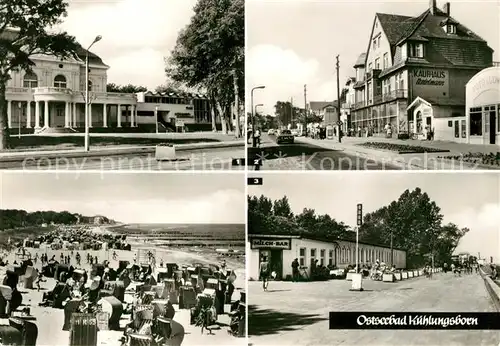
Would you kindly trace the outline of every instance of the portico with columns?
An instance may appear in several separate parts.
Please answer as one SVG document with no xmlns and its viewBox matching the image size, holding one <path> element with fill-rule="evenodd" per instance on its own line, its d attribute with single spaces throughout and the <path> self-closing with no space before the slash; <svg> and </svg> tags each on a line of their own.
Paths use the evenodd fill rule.
<svg viewBox="0 0 500 346">
<path fill-rule="evenodd" d="M 50 128 L 69 128 L 76 129 L 85 127 L 85 101 L 80 92 L 73 92 L 67 89 L 63 90 L 38 90 L 42 89 L 58 89 L 56 88 L 35 88 L 28 90 L 7 90 L 7 115 L 9 128 L 31 128 L 35 129 Z M 100 127 L 137 127 L 137 111 L 135 94 L 107 93 L 100 93 L 97 95 L 93 95 L 88 106 L 89 116 L 89 127 L 93 128 Z"/>
</svg>

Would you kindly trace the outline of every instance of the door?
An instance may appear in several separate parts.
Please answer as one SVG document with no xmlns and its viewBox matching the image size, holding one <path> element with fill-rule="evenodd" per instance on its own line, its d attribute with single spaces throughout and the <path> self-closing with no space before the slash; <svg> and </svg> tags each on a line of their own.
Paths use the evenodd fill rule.
<svg viewBox="0 0 500 346">
<path fill-rule="evenodd" d="M 281 280 L 283 275 L 283 250 L 280 249 L 270 250 L 271 255 L 270 258 L 270 264 L 271 272 L 274 271 L 276 272 L 277 276 L 276 275 L 276 280 Z"/>
<path fill-rule="evenodd" d="M 495 143 L 496 141 L 496 112 L 495 110 L 491 110 L 489 114 L 489 119 L 490 125 L 489 123 L 490 131 L 490 139 L 489 143 L 492 144 L 497 144 Z"/>
</svg>

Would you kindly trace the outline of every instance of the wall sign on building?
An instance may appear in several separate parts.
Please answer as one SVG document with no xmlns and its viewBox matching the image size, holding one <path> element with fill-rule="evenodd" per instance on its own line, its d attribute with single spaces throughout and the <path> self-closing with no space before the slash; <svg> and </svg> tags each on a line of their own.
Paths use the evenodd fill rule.
<svg viewBox="0 0 500 346">
<path fill-rule="evenodd" d="M 413 71 L 413 76 L 415 85 L 436 86 L 446 86 L 448 77 L 448 72 L 444 70 L 417 69 Z"/>
<path fill-rule="evenodd" d="M 251 239 L 251 248 L 254 249 L 279 249 L 290 250 L 291 248 L 291 239 L 282 239 L 262 238 L 253 238 L 255 239 Z"/>
</svg>

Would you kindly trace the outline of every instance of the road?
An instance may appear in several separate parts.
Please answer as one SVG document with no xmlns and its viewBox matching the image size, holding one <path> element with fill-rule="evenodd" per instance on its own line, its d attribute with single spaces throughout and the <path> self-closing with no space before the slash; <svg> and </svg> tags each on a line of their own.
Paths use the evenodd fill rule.
<svg viewBox="0 0 500 346">
<path fill-rule="evenodd" d="M 302 143 L 286 144 L 276 144 L 274 136 L 262 134 L 261 147 L 257 149 L 249 149 L 249 160 L 257 155 L 263 159 L 263 165 L 260 170 L 397 170 L 402 168 L 388 163 L 383 163 L 361 157 L 347 154 L 343 151 L 331 150 L 309 144 Z"/>
<path fill-rule="evenodd" d="M 487 292 L 482 278 L 477 274 L 456 277 L 449 273 L 445 274 L 434 274 L 433 280 L 420 277 L 394 283 L 374 282 L 370 280 L 363 280 L 364 292 L 349 291 L 351 283 L 344 280 L 332 280 L 324 282 L 305 282 L 301 283 L 283 282 L 270 282 L 267 293 L 262 291 L 261 282 L 249 282 L 249 342 L 254 345 L 332 345 L 355 346 L 366 345 L 371 346 L 462 345 L 466 346 L 477 345 L 499 346 L 500 338 L 500 331 L 485 331 L 401 330 L 397 331 L 383 330 L 329 330 L 328 315 L 330 311 L 429 312 L 495 312 L 493 304 Z"/>
<path fill-rule="evenodd" d="M 31 170 L 54 170 L 58 171 L 81 170 L 92 170 L 97 171 L 120 170 L 124 171 L 129 170 L 149 171 L 166 170 L 243 170 L 245 166 L 232 166 L 231 162 L 233 158 L 241 158 L 244 154 L 241 147 L 230 147 L 226 148 L 212 148 L 197 150 L 188 150 L 177 152 L 177 161 L 156 161 L 154 153 L 135 155 L 128 154 L 112 156 L 83 157 L 77 158 L 67 158 L 63 157 L 53 158 L 27 158 L 23 161 L 5 162 L 0 162 L 0 169 Z"/>
</svg>

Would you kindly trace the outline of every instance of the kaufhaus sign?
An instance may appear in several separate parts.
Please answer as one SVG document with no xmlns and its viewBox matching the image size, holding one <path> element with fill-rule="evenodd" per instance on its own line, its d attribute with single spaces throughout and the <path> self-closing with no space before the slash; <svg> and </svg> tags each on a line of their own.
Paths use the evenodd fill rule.
<svg viewBox="0 0 500 346">
<path fill-rule="evenodd" d="M 430 86 L 439 86 L 441 87 L 447 85 L 448 77 L 448 71 L 442 70 L 417 69 L 413 71 L 413 79 L 415 85 Z"/>
<path fill-rule="evenodd" d="M 279 249 L 290 250 L 291 248 L 291 239 L 283 239 L 261 238 L 253 238 L 255 239 L 251 239 L 251 249 Z"/>
</svg>

